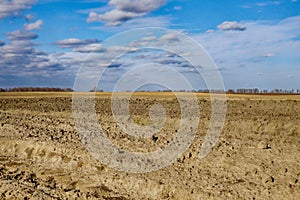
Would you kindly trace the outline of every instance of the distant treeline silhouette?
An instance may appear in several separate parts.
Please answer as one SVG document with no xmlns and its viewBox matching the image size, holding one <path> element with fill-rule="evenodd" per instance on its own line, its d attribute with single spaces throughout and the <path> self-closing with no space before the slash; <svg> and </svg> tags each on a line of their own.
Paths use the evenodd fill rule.
<svg viewBox="0 0 300 200">
<path fill-rule="evenodd" d="M 138 92 L 185 92 L 204 93 L 218 93 L 237 94 L 300 94 L 300 89 L 283 90 L 283 89 L 264 90 L 260 90 L 256 88 L 252 89 L 246 89 L 242 88 L 240 89 L 228 89 L 227 91 L 221 90 L 211 90 L 205 89 L 201 90 L 154 90 L 156 91 L 148 90 L 138 90 Z M 103 92 L 103 90 L 96 90 L 96 92 Z M 133 91 L 127 90 L 124 92 L 131 92 Z M 95 90 L 90 90 L 90 92 L 95 92 Z"/>
<path fill-rule="evenodd" d="M 300 94 L 300 89 L 296 89 L 286 90 L 281 89 L 265 90 L 260 90 L 257 88 L 249 89 L 242 88 L 238 89 L 228 89 L 227 91 L 221 90 L 207 90 L 209 89 L 201 90 L 193 90 L 191 91 L 179 90 L 176 92 L 190 92 L 207 93 L 219 93 L 236 94 Z M 163 92 L 167 91 L 171 91 L 169 90 L 163 90 Z"/>
<path fill-rule="evenodd" d="M 241 89 L 228 89 L 227 91 L 219 90 L 211 90 L 205 89 L 201 90 L 154 90 L 156 91 L 150 90 L 140 90 L 137 92 L 186 92 L 205 93 L 217 93 L 238 94 L 300 94 L 300 89 L 296 89 L 286 90 L 282 89 L 264 90 L 260 90 L 257 88 L 249 89 L 243 88 L 239 88 Z M 9 88 L 3 89 L 5 88 L 0 88 L 0 92 L 72 92 L 74 91 L 70 88 L 63 88 L 43 87 L 18 87 L 14 88 Z M 89 91 L 92 92 L 104 92 L 104 90 L 94 89 L 93 89 Z M 123 92 L 132 92 L 128 90 Z"/>
<path fill-rule="evenodd" d="M 293 89 L 289 90 L 283 89 L 264 90 L 259 90 L 258 88 L 250 89 L 240 88 L 242 89 L 235 89 L 237 90 L 231 89 L 227 90 L 226 94 L 227 93 L 231 93 L 244 94 L 300 94 L 300 89 Z"/>
<path fill-rule="evenodd" d="M 5 88 L 7 89 L 0 88 L 0 92 L 70 92 L 74 91 L 70 88 L 60 88 L 44 87 L 20 87 L 16 88 Z"/>
</svg>

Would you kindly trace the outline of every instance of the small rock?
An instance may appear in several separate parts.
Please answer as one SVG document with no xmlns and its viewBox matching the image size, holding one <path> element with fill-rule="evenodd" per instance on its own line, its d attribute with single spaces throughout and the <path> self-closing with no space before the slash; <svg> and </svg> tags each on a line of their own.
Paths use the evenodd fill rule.
<svg viewBox="0 0 300 200">
<path fill-rule="evenodd" d="M 158 137 L 154 135 L 153 134 L 152 139 L 155 143 L 158 139 Z"/>
</svg>

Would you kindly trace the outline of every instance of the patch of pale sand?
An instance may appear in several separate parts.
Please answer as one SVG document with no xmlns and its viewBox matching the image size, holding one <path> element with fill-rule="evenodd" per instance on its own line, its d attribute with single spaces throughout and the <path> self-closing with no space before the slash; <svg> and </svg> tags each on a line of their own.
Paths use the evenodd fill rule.
<svg viewBox="0 0 300 200">
<path fill-rule="evenodd" d="M 85 149 L 67 149 L 58 144 L 54 145 L 49 143 L 15 140 L 1 140 L 0 153 L 0 159 L 1 165 L 5 167 L 4 173 L 11 174 L 22 177 L 24 173 L 27 174 L 33 174 L 39 181 L 38 191 L 41 193 L 46 193 L 54 189 L 58 192 L 51 191 L 52 196 L 57 197 L 69 190 L 80 190 L 80 193 L 98 193 L 99 197 L 103 195 L 112 196 L 116 192 L 121 196 L 127 196 L 129 190 L 132 195 L 139 197 L 150 197 L 157 199 L 161 194 L 164 188 L 153 180 L 149 180 L 135 176 L 126 176 L 124 173 L 118 176 L 115 171 L 105 167 L 95 160 L 87 153 Z M 18 185 L 24 185 L 29 184 L 26 180 L 20 179 Z M 9 190 L 10 185 L 0 187 L 0 191 Z M 69 197 L 74 198 L 78 196 L 77 192 Z M 63 198 L 69 195 L 62 195 Z M 31 189 L 36 189 L 33 185 Z M 23 196 L 16 196 L 19 198 Z"/>
</svg>

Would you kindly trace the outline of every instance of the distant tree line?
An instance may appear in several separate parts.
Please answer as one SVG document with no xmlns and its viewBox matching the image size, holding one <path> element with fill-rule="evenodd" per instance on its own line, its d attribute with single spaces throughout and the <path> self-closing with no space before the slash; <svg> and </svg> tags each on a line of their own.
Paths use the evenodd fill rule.
<svg viewBox="0 0 300 200">
<path fill-rule="evenodd" d="M 3 89 L 5 88 L 0 88 L 0 92 L 70 92 L 74 91 L 70 88 L 60 88 L 44 87 L 19 87 L 17 88 L 9 88 Z"/>
<path fill-rule="evenodd" d="M 281 89 L 265 90 L 259 90 L 258 88 L 248 89 L 242 88 L 240 89 L 235 89 L 237 90 L 231 89 L 227 90 L 227 93 L 231 93 L 244 94 L 300 94 L 300 89 L 290 89 L 292 90 Z"/>
<path fill-rule="evenodd" d="M 154 91 L 150 90 L 139 90 L 139 92 L 184 92 L 205 93 L 218 93 L 239 94 L 300 94 L 300 89 L 296 89 L 286 90 L 282 89 L 264 90 L 260 90 L 257 88 L 249 89 L 243 88 L 239 88 L 241 89 L 228 89 L 227 91 L 221 90 L 210 90 L 206 89 L 200 90 L 183 90 L 185 89 L 179 90 L 158 90 Z M 14 88 L 0 88 L 0 92 L 72 92 L 74 91 L 70 88 L 64 88 L 44 87 L 18 87 Z M 99 89 L 93 88 L 95 89 L 90 90 L 90 92 L 104 92 L 104 90 L 103 89 Z M 124 92 L 132 92 L 128 90 Z"/>
<path fill-rule="evenodd" d="M 185 89 L 179 90 L 154 90 L 156 91 L 150 90 L 138 90 L 138 92 L 185 92 L 204 93 L 218 93 L 237 94 L 300 94 L 300 89 L 282 90 L 284 89 L 262 90 L 257 89 L 259 88 L 248 89 L 242 88 L 240 89 L 228 89 L 227 91 L 221 90 L 211 90 L 205 89 L 201 90 L 183 90 Z M 96 90 L 98 92 L 103 92 L 103 90 Z M 126 90 L 125 92 L 131 92 L 130 90 Z M 92 92 L 95 91 L 95 90 L 91 90 Z"/>
</svg>

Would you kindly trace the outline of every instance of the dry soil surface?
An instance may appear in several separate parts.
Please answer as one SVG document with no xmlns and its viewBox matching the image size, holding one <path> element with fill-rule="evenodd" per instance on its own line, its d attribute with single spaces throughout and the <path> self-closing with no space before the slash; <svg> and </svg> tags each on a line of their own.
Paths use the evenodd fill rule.
<svg viewBox="0 0 300 200">
<path fill-rule="evenodd" d="M 81 140 L 75 127 L 72 112 L 72 93 L 1 93 L 0 101 L 0 199 L 125 199 L 300 199 L 300 96 L 276 96 L 232 95 L 227 96 L 227 114 L 223 130 L 220 138 L 210 154 L 203 159 L 198 160 L 198 154 L 207 131 L 210 119 L 210 99 L 208 95 L 198 94 L 198 100 L 201 111 L 199 127 L 195 138 L 190 148 L 171 165 L 160 170 L 143 174 L 129 173 L 117 171 L 106 166 L 92 157 Z M 107 136 L 118 146 L 131 151 L 149 152 L 162 147 L 171 141 L 174 134 L 178 129 L 178 121 L 180 117 L 180 105 L 173 94 L 143 93 L 132 97 L 130 107 L 133 120 L 140 125 L 147 125 L 149 121 L 148 108 L 155 103 L 160 103 L 166 108 L 167 120 L 161 132 L 151 138 L 144 140 L 123 133 L 113 119 L 110 108 L 111 102 L 109 93 L 97 94 L 96 106 L 100 124 L 106 132 Z"/>
</svg>

